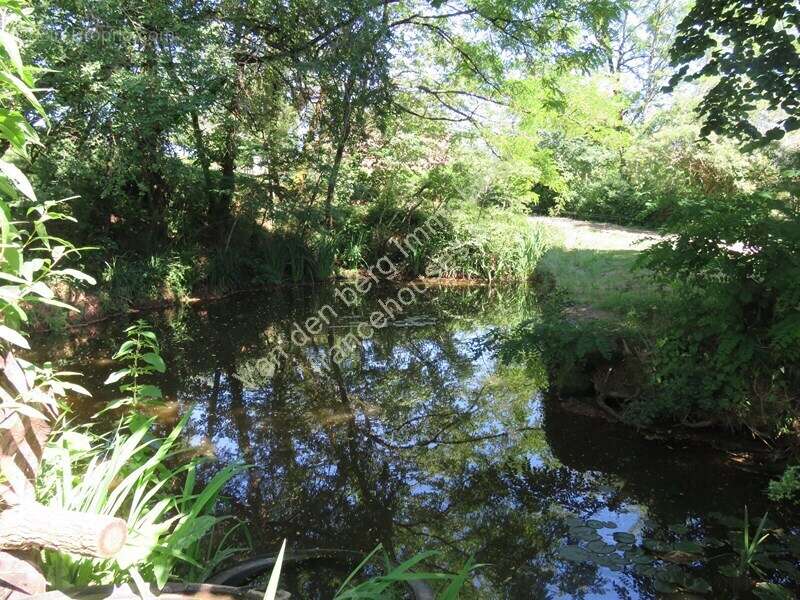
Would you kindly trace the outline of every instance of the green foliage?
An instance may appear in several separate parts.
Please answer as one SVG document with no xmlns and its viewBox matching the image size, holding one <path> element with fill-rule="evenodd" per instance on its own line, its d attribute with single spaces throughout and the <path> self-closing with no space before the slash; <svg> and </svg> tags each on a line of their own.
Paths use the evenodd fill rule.
<svg viewBox="0 0 800 600">
<path fill-rule="evenodd" d="M 383 548 L 380 544 L 367 556 L 345 580 L 332 598 L 338 600 L 402 598 L 410 587 L 423 594 L 432 600 L 457 600 L 470 575 L 483 565 L 476 565 L 472 559 L 468 560 L 460 571 L 454 574 L 438 572 L 418 572 L 411 569 L 441 554 L 437 552 L 423 552 L 415 555 L 399 565 L 392 565 L 388 555 L 384 557 L 386 574 L 374 575 L 359 582 L 362 572 L 371 571 L 370 564 Z M 286 545 L 284 541 L 269 578 L 264 598 L 270 600 L 276 599 Z M 429 585 L 438 583 L 441 589 L 435 596 Z"/>
<path fill-rule="evenodd" d="M 2 44 L 0 55 L 0 146 L 3 150 L 0 160 L 0 281 L 0 348 L 4 355 L 3 372 L 9 388 L 0 387 L 0 400 L 6 410 L 42 419 L 56 411 L 56 400 L 71 392 L 89 395 L 83 387 L 63 379 L 76 374 L 56 372 L 50 362 L 41 367 L 13 356 L 18 349 L 31 350 L 25 331 L 30 325 L 31 315 L 43 309 L 62 311 L 75 309 L 58 299 L 57 293 L 63 282 L 94 282 L 90 276 L 66 265 L 80 253 L 73 244 L 52 234 L 50 230 L 52 224 L 71 219 L 61 211 L 61 202 L 39 200 L 28 178 L 16 163 L 26 163 L 30 147 L 39 144 L 38 136 L 25 117 L 26 108 L 33 108 L 39 117 L 46 118 L 41 105 L 34 94 L 34 70 L 23 63 L 16 31 L 27 26 L 23 2 L 0 1 L 0 40 Z"/>
<path fill-rule="evenodd" d="M 572 303 L 564 291 L 553 287 L 547 287 L 538 295 L 540 311 L 535 317 L 497 334 L 493 342 L 498 347 L 500 359 L 508 363 L 519 362 L 535 369 L 541 364 L 545 366 L 552 388 L 568 394 L 579 394 L 593 391 L 591 377 L 596 370 L 621 361 L 623 357 L 623 339 L 631 334 L 624 326 L 602 320 L 574 318 L 568 314 Z"/>
<path fill-rule="evenodd" d="M 791 0 L 763 0 L 754 2 L 742 0 L 719 0 L 712 2 L 697 2 L 681 24 L 671 54 L 674 63 L 682 66 L 670 82 L 674 87 L 680 80 L 695 81 L 702 77 L 715 77 L 715 84 L 705 95 L 697 110 L 705 120 L 702 133 L 706 136 L 713 131 L 757 143 L 781 139 L 788 132 L 800 128 L 800 102 L 797 97 L 800 86 L 800 50 L 797 43 L 796 31 L 800 24 L 800 8 Z M 753 123 L 752 113 L 765 105 L 773 112 L 777 124 L 764 133 Z M 701 68 L 690 71 L 694 62 L 707 58 Z"/>
<path fill-rule="evenodd" d="M 765 513 L 751 536 L 750 524 L 747 507 L 745 507 L 744 526 L 742 534 L 741 548 L 738 549 L 738 560 L 736 566 L 736 572 L 739 577 L 746 577 L 752 572 L 763 576 L 763 572 L 757 564 L 762 544 L 769 538 L 769 533 L 764 533 L 768 514 Z"/>
<path fill-rule="evenodd" d="M 565 66 L 588 65 L 594 57 L 575 40 L 575 23 L 607 21 L 617 13 L 617 4 L 601 0 L 576 5 L 570 2 L 485 2 L 454 13 L 438 3 L 422 16 L 410 1 L 384 5 L 360 0 L 314 1 L 288 6 L 279 2 L 251 3 L 221 11 L 210 0 L 189 5 L 136 5 L 135 18 L 126 2 L 114 1 L 91 7 L 68 0 L 37 0 L 31 47 L 46 69 L 47 102 L 56 124 L 45 137 L 46 151 L 36 154 L 36 172 L 46 190 L 66 189 L 76 194 L 69 211 L 80 220 L 82 238 L 102 246 L 116 245 L 115 253 L 141 257 L 179 248 L 202 246 L 211 257 L 234 248 L 245 248 L 271 224 L 297 232 L 330 234 L 337 210 L 351 202 L 388 198 L 400 206 L 419 193 L 429 200 L 452 192 L 451 165 L 434 155 L 456 137 L 444 124 L 469 120 L 477 99 L 502 102 L 505 64 L 552 51 Z M 329 258 L 322 249 L 316 257 L 318 276 L 328 273 Z M 425 80 L 406 81 L 406 72 L 426 72 Z M 434 140 L 423 153 L 416 132 Z M 484 36 L 485 42 L 472 43 L 465 31 Z M 437 68 L 419 69 L 420 58 Z M 375 170 L 377 175 L 368 183 L 362 175 Z M 385 169 L 384 158 L 398 168 Z"/>
<path fill-rule="evenodd" d="M 57 589 L 128 582 L 132 574 L 161 586 L 180 573 L 186 580 L 195 581 L 214 570 L 221 561 L 240 551 L 230 545 L 231 535 L 237 526 L 228 519 L 213 516 L 223 486 L 242 470 L 239 466 L 229 466 L 220 471 L 201 489 L 196 489 L 200 460 L 190 457 L 178 440 L 188 417 L 184 418 L 165 439 L 157 439 L 150 434 L 154 420 L 138 417 L 127 420 L 127 425 L 108 436 L 99 436 L 86 427 L 64 428 L 55 435 L 46 449 L 37 486 L 37 498 L 44 504 L 55 508 L 123 518 L 128 523 L 129 537 L 124 549 L 112 559 L 91 559 L 49 551 L 43 551 L 44 572 L 49 584 Z M 176 468 L 167 467 L 172 462 L 184 463 Z M 220 537 L 223 522 L 226 532 Z"/>
<path fill-rule="evenodd" d="M 44 572 L 49 584 L 59 589 L 81 586 L 128 582 L 130 578 L 156 582 L 159 587 L 180 574 L 186 581 L 201 581 L 217 568 L 221 562 L 243 550 L 231 544 L 239 529 L 239 523 L 215 515 L 222 488 L 244 468 L 235 464 L 218 471 L 201 489 L 197 483 L 202 462 L 178 441 L 190 415 L 185 416 L 166 438 L 160 439 L 151 434 L 156 420 L 143 417 L 138 411 L 127 414 L 115 431 L 108 435 L 97 435 L 91 425 L 72 427 L 64 425 L 52 435 L 43 457 L 36 493 L 42 504 L 61 509 L 123 518 L 128 524 L 129 538 L 123 550 L 111 560 L 84 558 L 51 551 L 43 551 Z M 162 401 L 161 389 L 141 378 L 166 372 L 157 338 L 145 322 L 141 321 L 126 329 L 127 339 L 113 357 L 128 366 L 109 375 L 106 384 L 123 382 L 119 390 L 127 396 L 111 404 L 103 412 L 124 406 L 129 410 L 140 411 L 144 405 Z"/>
<path fill-rule="evenodd" d="M 768 488 L 768 494 L 771 500 L 778 502 L 789 502 L 800 503 L 800 466 L 789 466 L 785 470 L 780 479 L 771 481 Z"/>
<path fill-rule="evenodd" d="M 443 277 L 465 277 L 469 279 L 502 280 L 524 280 L 530 276 L 549 246 L 549 239 L 544 229 L 535 226 L 524 216 L 510 214 L 497 210 L 484 210 L 474 212 L 454 213 L 453 218 L 453 237 L 445 247 L 431 256 L 435 271 Z"/>
<path fill-rule="evenodd" d="M 417 554 L 399 565 L 394 566 L 386 559 L 387 572 L 383 575 L 374 576 L 360 583 L 354 581 L 377 553 L 383 549 L 379 545 L 354 571 L 345 581 L 335 595 L 335 600 L 353 600 L 359 598 L 378 600 L 393 597 L 406 591 L 408 586 L 425 585 L 425 593 L 438 600 L 454 600 L 458 598 L 472 572 L 479 568 L 472 559 L 468 560 L 457 574 L 435 572 L 419 572 L 411 570 L 425 561 L 438 556 L 438 552 L 425 552 Z M 432 591 L 428 585 L 438 583 L 439 593 Z M 435 592 L 435 596 L 429 595 Z"/>
<path fill-rule="evenodd" d="M 156 335 L 145 321 L 140 320 L 125 330 L 128 339 L 121 346 L 113 357 L 114 360 L 124 362 L 126 367 L 111 373 L 105 381 L 106 386 L 123 382 L 119 387 L 119 391 L 127 396 L 114 402 L 103 410 L 112 410 L 122 406 L 136 410 L 140 410 L 145 405 L 162 402 L 163 398 L 160 388 L 154 384 L 142 381 L 142 377 L 151 376 L 156 373 L 162 374 L 166 372 L 166 365 L 160 353 L 160 347 Z"/>
<path fill-rule="evenodd" d="M 104 266 L 99 278 L 102 284 L 101 302 L 106 310 L 124 312 L 130 307 L 146 305 L 147 303 L 164 300 L 172 300 L 181 301 L 191 296 L 202 275 L 202 271 L 188 252 L 182 255 L 154 256 L 142 258 L 123 255 L 112 257 Z"/>
<path fill-rule="evenodd" d="M 679 234 L 644 253 L 641 263 L 659 278 L 674 285 L 678 300 L 671 313 L 670 327 L 659 339 L 654 357 L 654 379 L 659 391 L 660 401 L 648 405 L 652 415 L 679 419 L 723 419 L 774 435 L 780 432 L 796 408 L 800 366 L 794 351 L 800 338 L 800 261 L 800 213 L 790 204 L 763 193 L 740 197 L 730 203 L 699 202 L 682 205 L 667 226 Z"/>
</svg>

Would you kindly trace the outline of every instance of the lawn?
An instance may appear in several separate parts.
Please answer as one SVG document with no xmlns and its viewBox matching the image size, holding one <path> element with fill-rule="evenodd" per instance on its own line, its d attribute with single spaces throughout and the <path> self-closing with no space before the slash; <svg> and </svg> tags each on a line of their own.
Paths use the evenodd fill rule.
<svg viewBox="0 0 800 600">
<path fill-rule="evenodd" d="M 641 251 L 658 241 L 658 235 L 651 232 L 604 224 L 592 223 L 560 218 L 533 218 L 534 222 L 543 224 L 552 230 L 557 241 L 552 249 L 545 254 L 537 268 L 537 274 L 553 279 L 558 287 L 564 290 L 575 304 L 574 312 L 592 318 L 648 320 L 656 314 L 667 290 L 653 282 L 644 271 L 634 269 L 636 260 Z"/>
</svg>

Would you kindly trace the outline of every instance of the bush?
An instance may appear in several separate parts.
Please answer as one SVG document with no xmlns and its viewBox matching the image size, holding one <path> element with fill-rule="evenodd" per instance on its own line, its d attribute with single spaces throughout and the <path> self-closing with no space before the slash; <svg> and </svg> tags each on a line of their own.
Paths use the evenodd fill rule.
<svg viewBox="0 0 800 600">
<path fill-rule="evenodd" d="M 800 466 L 792 466 L 787 468 L 780 479 L 770 482 L 768 489 L 768 494 L 771 500 L 778 502 L 792 502 L 800 504 Z"/>
<path fill-rule="evenodd" d="M 524 280 L 531 276 L 537 264 L 549 247 L 550 241 L 545 229 L 531 224 L 527 217 L 495 209 L 489 210 L 456 212 L 452 216 L 452 229 L 451 238 L 445 246 L 436 250 L 430 259 L 440 276 L 490 280 Z"/>
<path fill-rule="evenodd" d="M 768 435 L 778 435 L 796 414 L 800 381 L 800 359 L 796 351 L 800 338 L 800 212 L 789 203 L 761 192 L 721 203 L 708 200 L 679 206 L 665 227 L 679 234 L 644 253 L 640 265 L 674 286 L 678 300 L 672 308 L 670 329 L 660 335 L 653 358 L 653 381 L 658 393 L 645 412 L 650 419 L 718 421 L 747 426 Z"/>
</svg>

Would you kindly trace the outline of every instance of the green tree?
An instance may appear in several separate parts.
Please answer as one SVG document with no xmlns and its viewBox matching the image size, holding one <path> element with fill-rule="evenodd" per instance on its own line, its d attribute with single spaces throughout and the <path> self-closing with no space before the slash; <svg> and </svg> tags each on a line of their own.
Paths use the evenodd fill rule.
<svg viewBox="0 0 800 600">
<path fill-rule="evenodd" d="M 681 80 L 694 81 L 707 76 L 715 77 L 715 84 L 705 95 L 698 108 L 698 113 L 705 121 L 702 132 L 705 137 L 712 132 L 734 136 L 750 142 L 762 143 L 783 138 L 786 133 L 800 128 L 800 45 L 796 33 L 800 25 L 800 8 L 794 0 L 699 0 L 679 26 L 676 40 L 671 52 L 673 63 L 681 68 L 670 81 L 673 88 Z M 753 121 L 752 114 L 763 107 L 772 111 L 773 126 L 762 132 Z M 698 62 L 703 64 L 698 68 L 692 69 Z"/>
</svg>

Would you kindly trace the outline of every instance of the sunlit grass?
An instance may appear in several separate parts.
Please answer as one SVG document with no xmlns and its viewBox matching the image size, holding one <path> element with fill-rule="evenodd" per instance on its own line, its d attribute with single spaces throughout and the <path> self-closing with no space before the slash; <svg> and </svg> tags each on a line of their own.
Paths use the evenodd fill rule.
<svg viewBox="0 0 800 600">
<path fill-rule="evenodd" d="M 633 237 L 628 230 L 607 227 L 602 230 L 592 230 L 592 235 L 572 235 L 561 230 L 554 235 L 562 240 L 542 257 L 536 272 L 539 278 L 551 281 L 566 293 L 575 306 L 575 313 L 591 318 L 646 320 L 650 317 L 656 316 L 669 290 L 657 285 L 645 271 L 635 269 L 635 263 L 644 245 L 637 243 L 639 236 Z M 580 233 L 583 223 L 574 221 L 574 228 Z"/>
</svg>

